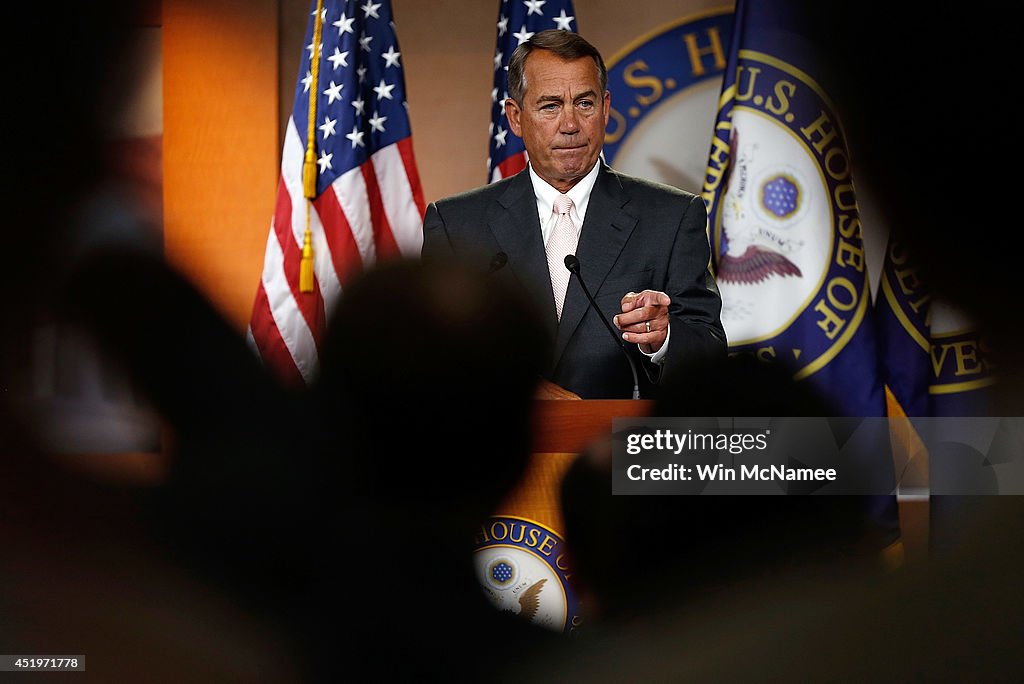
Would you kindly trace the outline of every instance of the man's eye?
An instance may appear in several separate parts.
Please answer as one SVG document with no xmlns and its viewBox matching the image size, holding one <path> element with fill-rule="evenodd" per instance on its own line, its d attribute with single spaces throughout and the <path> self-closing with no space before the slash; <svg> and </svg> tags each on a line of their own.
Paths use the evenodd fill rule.
<svg viewBox="0 0 1024 684">
<path fill-rule="evenodd" d="M 546 104 L 541 107 L 542 111 L 554 111 L 557 107 L 557 105 L 553 103 L 549 103 L 551 104 Z"/>
<path fill-rule="evenodd" d="M 577 103 L 577 106 L 586 109 L 593 108 L 593 101 L 587 100 L 582 100 Z"/>
</svg>

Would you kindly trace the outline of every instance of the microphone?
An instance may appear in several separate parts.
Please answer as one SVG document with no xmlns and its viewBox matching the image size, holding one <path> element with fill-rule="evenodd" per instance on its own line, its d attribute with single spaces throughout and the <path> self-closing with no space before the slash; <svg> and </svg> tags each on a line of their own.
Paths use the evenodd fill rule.
<svg viewBox="0 0 1024 684">
<path fill-rule="evenodd" d="M 616 333 L 612 326 L 599 308 L 580 275 L 580 263 L 576 255 L 568 254 L 564 260 L 565 267 L 575 275 L 589 302 L 622 351 L 629 363 L 634 382 L 632 399 L 640 399 L 637 369 L 634 361 L 628 352 L 620 333 Z"/>
<path fill-rule="evenodd" d="M 508 257 L 506 253 L 502 251 L 499 251 L 493 256 L 491 261 L 485 274 L 485 276 L 489 276 L 503 268 L 508 263 Z"/>
</svg>

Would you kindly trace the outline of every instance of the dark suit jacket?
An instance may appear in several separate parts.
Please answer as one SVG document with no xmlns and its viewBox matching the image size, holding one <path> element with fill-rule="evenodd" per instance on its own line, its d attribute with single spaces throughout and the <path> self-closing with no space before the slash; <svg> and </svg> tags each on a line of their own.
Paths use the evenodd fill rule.
<svg viewBox="0 0 1024 684">
<path fill-rule="evenodd" d="M 710 251 L 706 233 L 706 207 L 701 197 L 677 189 L 621 174 L 602 164 L 589 202 L 576 254 L 581 264 L 581 277 L 608 319 L 620 312 L 620 301 L 625 292 L 649 289 L 664 291 L 671 297 L 670 315 L 671 337 L 663 368 L 650 364 L 633 343 L 626 347 L 647 372 L 639 372 L 643 397 L 652 396 L 651 385 L 683 363 L 726 354 L 726 341 L 720 318 L 721 300 L 708 267 Z M 586 398 L 630 398 L 633 384 L 629 364 L 587 300 L 576 277 L 569 282 L 561 322 L 557 321 L 534 192 L 528 169 L 510 178 L 429 205 L 424 222 L 423 259 L 452 255 L 476 261 L 485 270 L 499 251 L 507 254 L 507 265 L 492 276 L 519 281 L 534 301 L 542 303 L 554 347 L 547 379 Z"/>
</svg>

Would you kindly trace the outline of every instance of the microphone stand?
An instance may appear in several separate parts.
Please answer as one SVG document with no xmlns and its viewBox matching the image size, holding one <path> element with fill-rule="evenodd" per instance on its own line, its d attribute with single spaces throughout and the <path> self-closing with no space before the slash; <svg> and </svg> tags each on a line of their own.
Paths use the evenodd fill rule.
<svg viewBox="0 0 1024 684">
<path fill-rule="evenodd" d="M 580 262 L 576 256 L 570 254 L 565 257 L 564 262 L 566 267 L 577 279 L 590 304 L 596 312 L 598 316 L 617 343 L 628 361 L 634 381 L 632 399 L 640 399 L 638 376 L 635 362 L 630 355 L 620 334 L 616 333 L 610 323 L 601 311 L 582 278 L 580 274 Z"/>
</svg>

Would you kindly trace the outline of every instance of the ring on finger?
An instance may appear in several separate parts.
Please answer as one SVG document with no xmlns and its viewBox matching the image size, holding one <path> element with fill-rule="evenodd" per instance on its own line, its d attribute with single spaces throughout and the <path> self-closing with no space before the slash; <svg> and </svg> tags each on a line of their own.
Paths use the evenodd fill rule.
<svg viewBox="0 0 1024 684">
<path fill-rule="evenodd" d="M 649 320 L 647 321 L 645 321 L 646 332 L 649 333 L 651 332 L 651 325 Z"/>
</svg>

